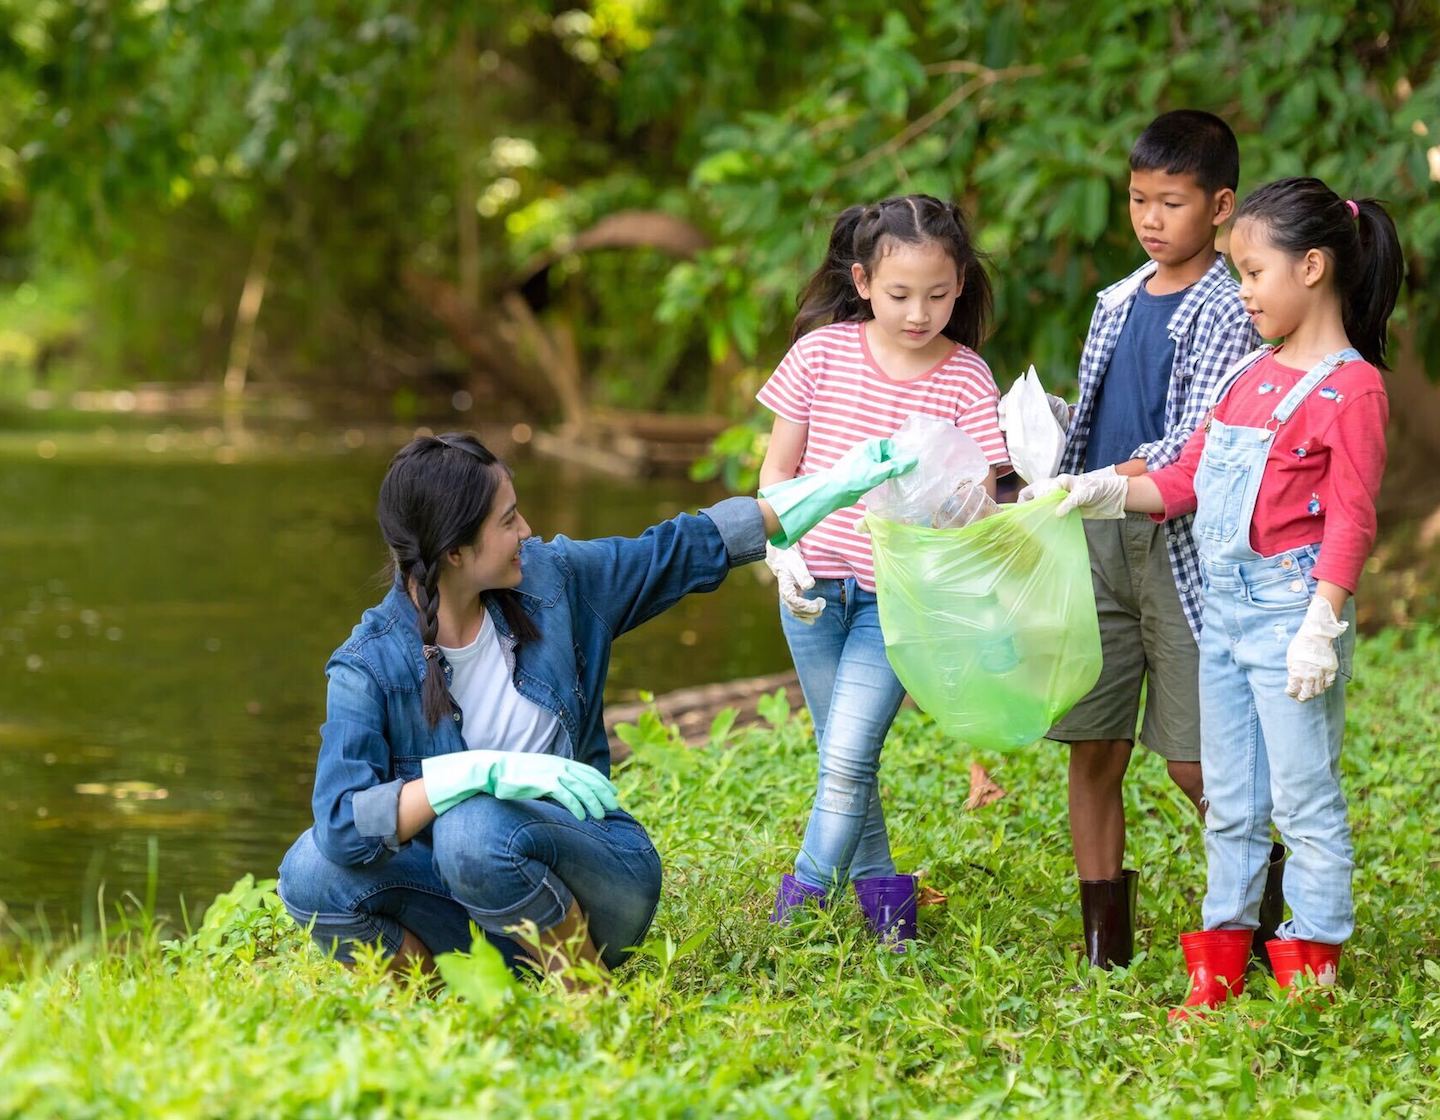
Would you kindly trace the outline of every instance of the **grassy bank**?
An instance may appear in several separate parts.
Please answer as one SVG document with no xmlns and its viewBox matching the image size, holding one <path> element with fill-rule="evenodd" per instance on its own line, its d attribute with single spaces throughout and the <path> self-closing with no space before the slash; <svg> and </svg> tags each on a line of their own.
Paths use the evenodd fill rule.
<svg viewBox="0 0 1440 1120">
<path fill-rule="evenodd" d="M 775 696 L 765 700 L 769 729 L 715 733 L 726 749 L 687 751 L 646 720 L 635 730 L 636 756 L 619 777 L 625 802 L 651 830 L 668 868 L 665 895 L 652 939 L 607 992 L 583 995 L 496 984 L 482 961 L 450 960 L 451 988 L 437 997 L 379 977 L 379 961 L 347 974 L 320 958 L 290 926 L 266 885 L 241 886 L 213 906 L 201 931 L 170 941 L 135 911 L 112 949 L 19 946 L 0 989 L 0 1115 L 33 1117 L 706 1116 L 1090 1115 L 1433 1116 L 1440 1084 L 1440 864 L 1435 805 L 1440 802 L 1440 631 L 1431 628 L 1370 638 L 1359 648 L 1344 766 L 1358 848 L 1358 933 L 1346 951 L 1337 1001 L 1319 1009 L 1275 1003 L 1267 982 L 1252 977 L 1248 998 L 1199 1028 L 1170 1028 L 1163 1011 L 1185 988 L 1175 935 L 1196 922 L 1204 872 L 1199 827 L 1152 758 L 1136 758 L 1130 791 L 1132 862 L 1142 870 L 1142 953 L 1129 970 L 1089 975 L 1076 964 L 1080 931 L 1065 830 L 1062 755 L 1053 747 L 979 758 L 1010 796 L 977 812 L 962 811 L 972 753 L 938 736 L 923 717 L 907 712 L 890 740 L 883 777 L 898 861 L 950 896 L 947 906 L 922 910 L 922 946 L 905 958 L 879 952 L 863 932 L 852 900 L 785 931 L 764 923 L 773 883 L 797 847 L 814 773 L 806 721 Z"/>
</svg>

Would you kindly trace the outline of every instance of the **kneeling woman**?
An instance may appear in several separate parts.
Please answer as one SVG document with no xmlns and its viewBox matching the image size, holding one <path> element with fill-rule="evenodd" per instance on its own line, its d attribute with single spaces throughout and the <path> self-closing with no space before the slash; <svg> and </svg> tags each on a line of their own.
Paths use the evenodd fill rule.
<svg viewBox="0 0 1440 1120">
<path fill-rule="evenodd" d="M 289 912 L 326 949 L 348 963 L 355 943 L 380 943 L 400 967 L 469 945 L 472 920 L 515 968 L 525 953 L 547 970 L 563 965 L 562 947 L 611 968 L 643 939 L 658 904 L 660 860 L 643 827 L 618 806 L 601 710 L 612 640 L 695 591 L 714 590 L 732 567 L 762 558 L 767 535 L 796 537 L 830 511 L 853 503 L 864 491 L 913 464 L 892 460 L 887 441 L 868 441 L 827 472 L 796 479 L 793 488 L 764 500 L 729 498 L 695 515 L 681 515 L 632 538 L 539 541 L 520 514 L 509 469 L 471 435 L 416 438 L 394 457 L 381 488 L 377 512 L 396 577 L 384 601 L 369 610 L 327 664 L 328 696 L 313 796 L 314 823 L 293 845 L 281 864 L 279 892 Z M 508 935 L 533 926 L 540 944 Z"/>
</svg>

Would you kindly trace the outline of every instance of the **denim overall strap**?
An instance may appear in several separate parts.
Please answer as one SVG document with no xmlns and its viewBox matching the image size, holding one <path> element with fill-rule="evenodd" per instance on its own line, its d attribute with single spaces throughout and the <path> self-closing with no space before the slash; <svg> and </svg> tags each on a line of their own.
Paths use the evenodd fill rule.
<svg viewBox="0 0 1440 1120">
<path fill-rule="evenodd" d="M 1361 355 L 1351 347 L 1328 355 L 1309 370 L 1306 374 L 1277 405 L 1272 414 L 1272 419 L 1280 424 L 1286 423 L 1306 397 L 1317 387 L 1319 383 L 1339 366 L 1350 361 L 1361 360 Z"/>
<path fill-rule="evenodd" d="M 1273 438 L 1279 427 L 1289 420 L 1306 397 L 1338 366 L 1360 356 L 1349 348 L 1326 356 L 1306 373 L 1277 405 L 1264 428 L 1232 426 L 1211 420 L 1195 481 L 1197 508 L 1193 531 L 1204 570 L 1248 562 L 1260 558 L 1250 546 L 1250 525 Z"/>
</svg>

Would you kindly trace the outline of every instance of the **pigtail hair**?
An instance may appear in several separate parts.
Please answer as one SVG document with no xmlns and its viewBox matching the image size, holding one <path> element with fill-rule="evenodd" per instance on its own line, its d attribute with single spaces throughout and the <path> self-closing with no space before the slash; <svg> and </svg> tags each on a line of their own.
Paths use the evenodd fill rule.
<svg viewBox="0 0 1440 1120">
<path fill-rule="evenodd" d="M 954 228 L 954 234 L 948 239 L 951 251 L 960 268 L 963 287 L 944 332 L 947 337 L 977 351 L 988 336 L 993 313 L 993 292 L 986 268 L 987 257 L 974 245 L 963 211 L 957 204 L 948 203 L 945 210 Z"/>
<path fill-rule="evenodd" d="M 877 208 L 857 205 L 848 208 L 839 215 L 832 229 L 824 260 L 807 282 L 797 300 L 797 313 L 793 323 L 790 341 L 792 345 L 807 333 L 829 323 L 863 320 L 871 317 L 868 301 L 861 299 L 854 283 L 852 267 L 857 260 L 856 235 L 867 212 Z"/>
<path fill-rule="evenodd" d="M 961 291 L 942 333 L 951 340 L 977 350 L 987 335 L 993 310 L 993 295 L 983 256 L 975 247 L 960 206 L 925 195 L 891 197 L 867 206 L 851 206 L 840 214 L 832 231 L 824 262 L 810 278 L 797 301 L 798 310 L 790 336 L 792 345 L 808 332 L 831 323 L 868 320 L 874 317 L 869 301 L 859 297 L 852 268 L 857 263 L 870 275 L 887 242 L 920 245 L 933 242 L 941 246 L 954 262 Z"/>
<path fill-rule="evenodd" d="M 1393 312 L 1404 277 L 1404 262 L 1398 233 L 1391 218 L 1378 200 L 1368 198 L 1356 201 L 1357 250 L 1354 262 L 1346 262 L 1345 277 L 1347 281 L 1342 302 L 1342 313 L 1347 336 L 1367 360 L 1381 369 L 1388 369 L 1385 360 L 1388 320 Z"/>
</svg>

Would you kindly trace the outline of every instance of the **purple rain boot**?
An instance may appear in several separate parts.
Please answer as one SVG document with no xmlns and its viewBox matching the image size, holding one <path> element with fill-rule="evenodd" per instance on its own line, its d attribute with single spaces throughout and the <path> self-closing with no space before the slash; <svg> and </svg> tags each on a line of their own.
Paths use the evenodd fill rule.
<svg viewBox="0 0 1440 1120">
<path fill-rule="evenodd" d="M 823 889 L 806 884 L 787 872 L 782 877 L 776 896 L 774 907 L 769 917 L 770 924 L 789 924 L 792 911 L 803 905 L 807 900 L 815 899 L 823 910 L 826 904 L 826 893 Z"/>
<path fill-rule="evenodd" d="M 895 875 L 856 879 L 853 883 L 859 904 L 866 921 L 879 938 L 895 952 L 905 952 L 916 935 L 918 881 L 914 875 Z"/>
</svg>

